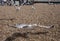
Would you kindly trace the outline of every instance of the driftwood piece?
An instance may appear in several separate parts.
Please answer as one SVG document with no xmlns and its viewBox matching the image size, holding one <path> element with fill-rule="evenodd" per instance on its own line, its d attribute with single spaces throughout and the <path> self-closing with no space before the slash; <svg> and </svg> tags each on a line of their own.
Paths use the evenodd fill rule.
<svg viewBox="0 0 60 41">
<path fill-rule="evenodd" d="M 19 37 L 28 38 L 29 38 L 28 34 L 38 35 L 41 34 L 45 34 L 49 32 L 37 32 L 33 33 L 31 32 L 27 32 L 21 33 L 17 32 L 15 33 L 14 33 L 9 37 L 6 38 L 5 41 L 12 41 Z"/>
<path fill-rule="evenodd" d="M 6 41 L 12 41 L 19 37 L 28 38 L 27 33 L 21 33 L 15 32 L 17 33 L 13 33 L 12 36 L 7 37 L 5 40 Z"/>
<path fill-rule="evenodd" d="M 0 21 L 9 21 L 7 22 L 11 21 L 13 23 L 15 19 L 16 21 L 16 18 L 0 18 Z M 3 24 L 5 23 L 0 23 L 0 25 L 5 25 L 9 26 L 9 22 L 7 25 L 7 23 Z"/>
<path fill-rule="evenodd" d="M 49 32 L 26 32 L 29 34 L 37 35 L 42 34 L 47 34 Z"/>
<path fill-rule="evenodd" d="M 35 27 L 39 27 L 46 28 L 53 28 L 54 26 L 55 25 L 48 26 L 36 24 L 17 24 L 13 26 L 9 26 L 12 27 L 19 28 L 23 28 L 27 29 L 25 28 L 31 29 Z"/>
<path fill-rule="evenodd" d="M 4 18 L 0 19 L 1 20 L 12 20 L 10 21 L 15 20 L 17 19 L 14 18 Z"/>
</svg>

